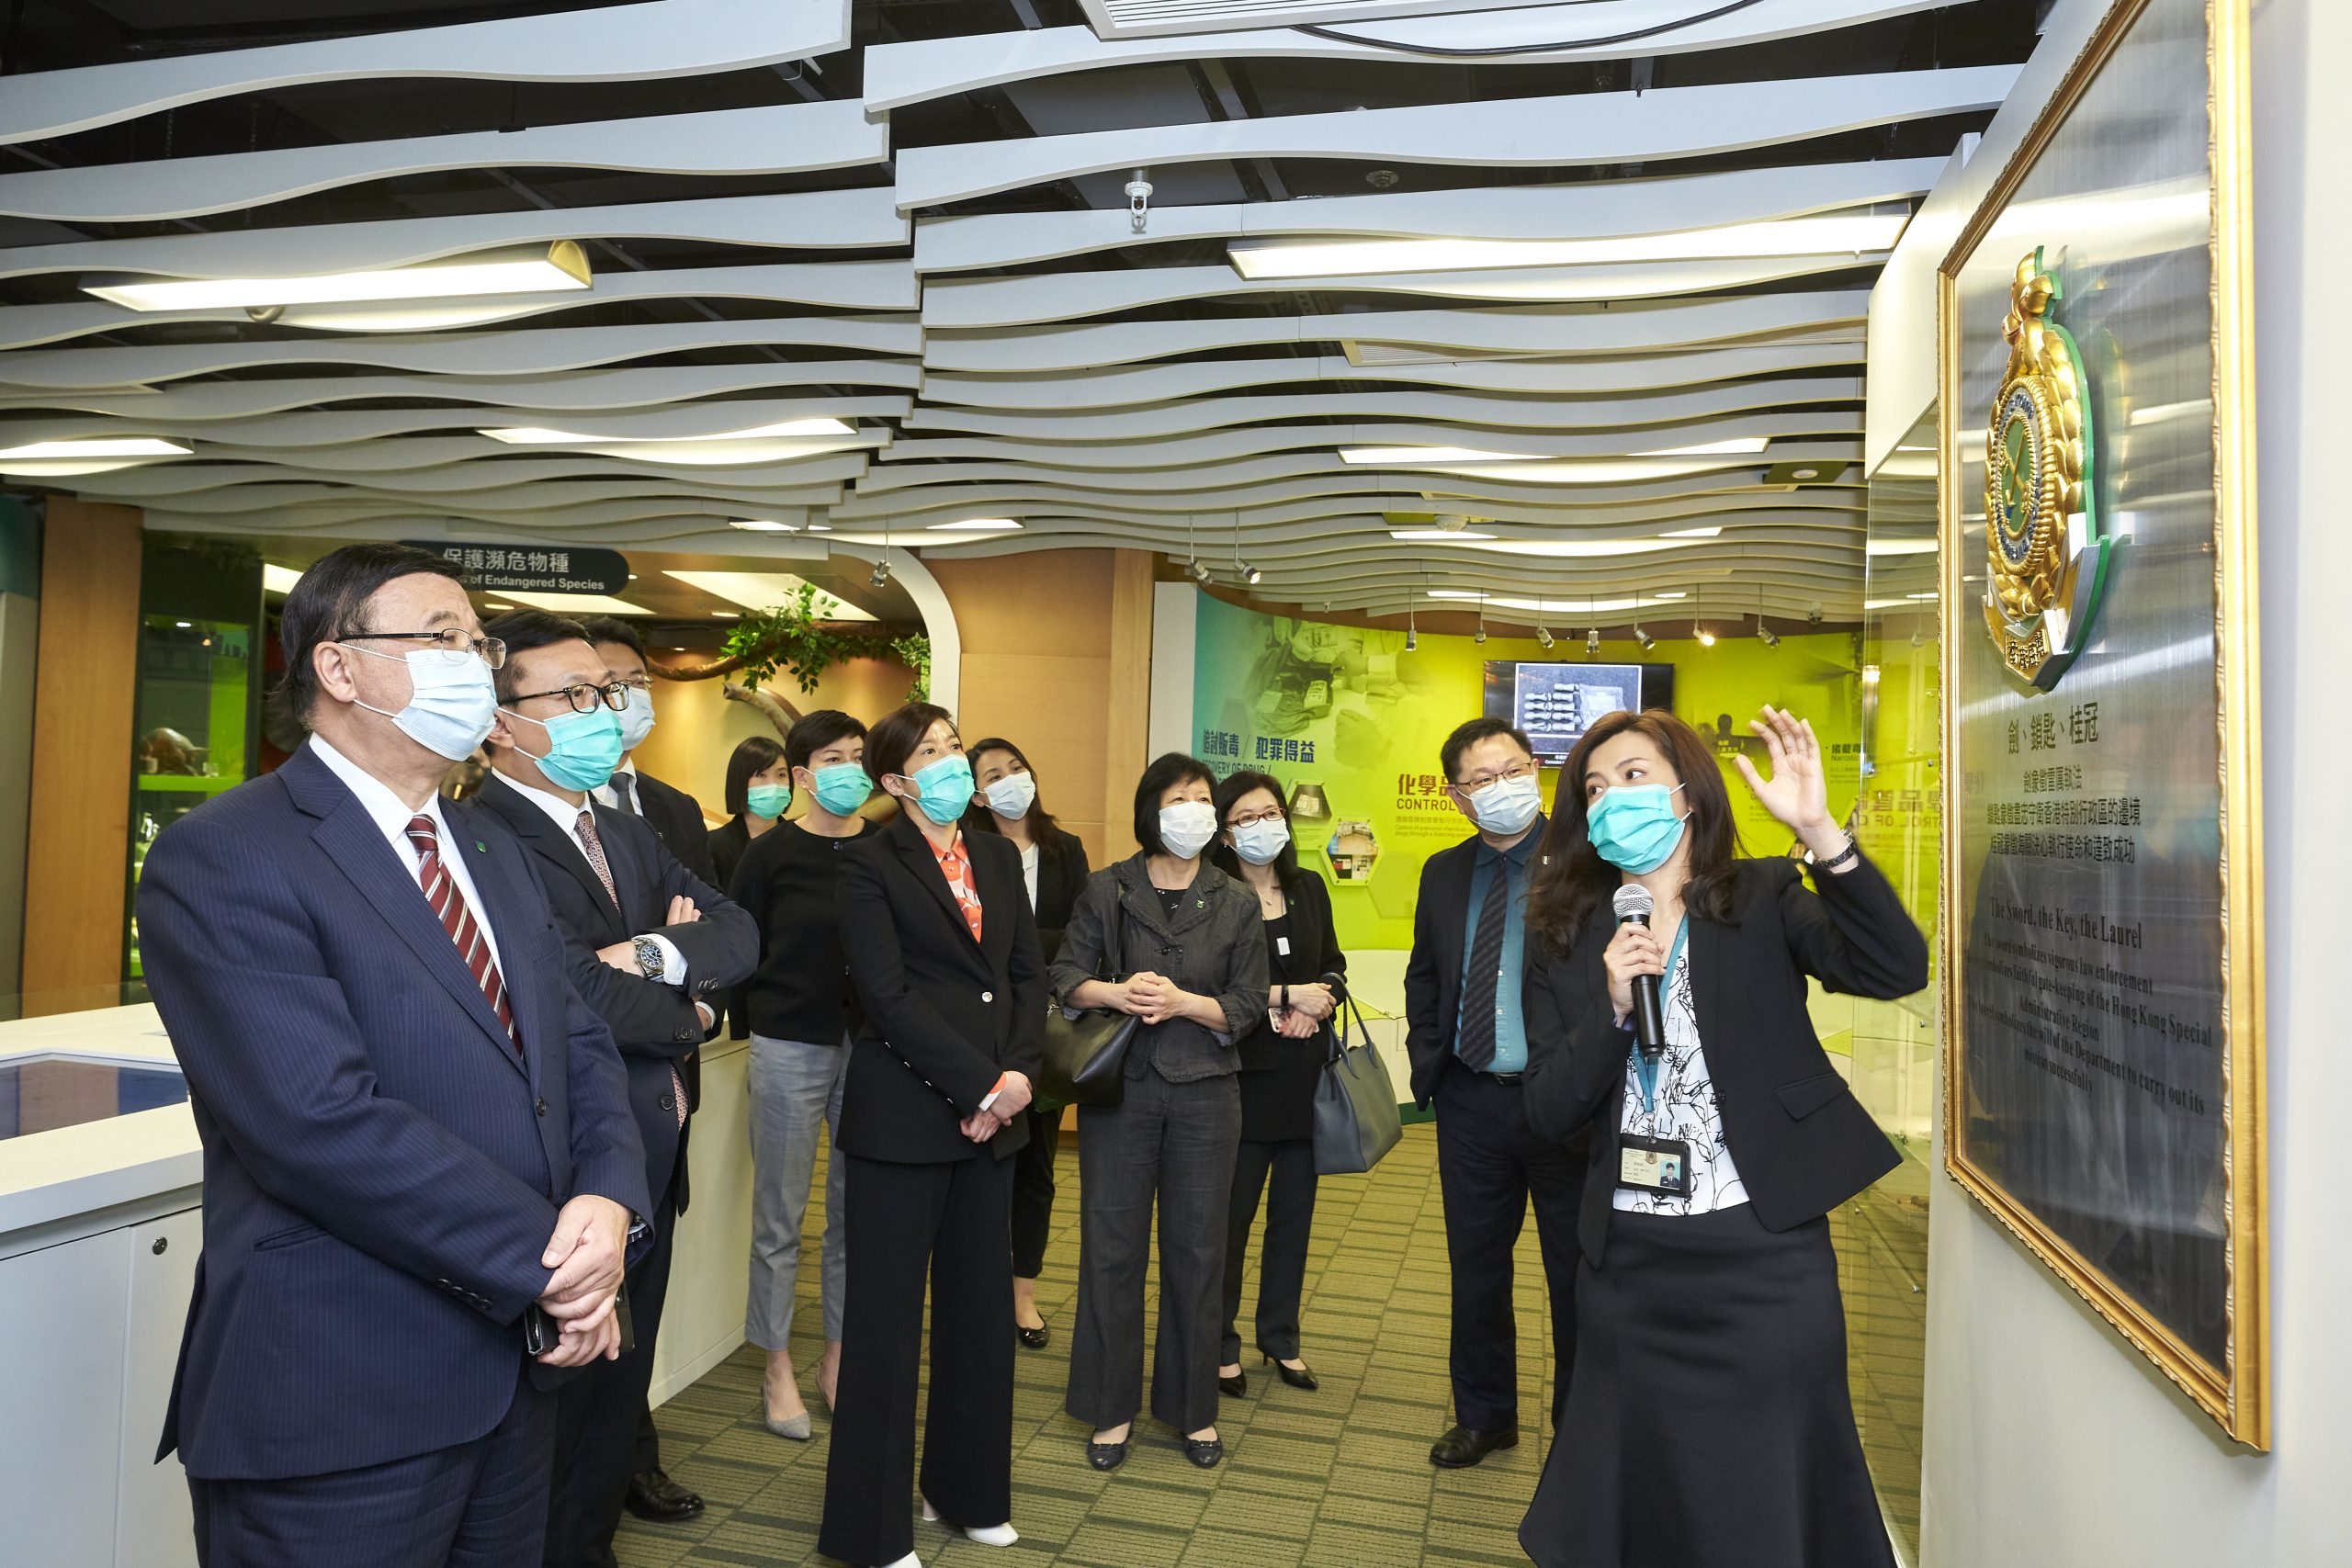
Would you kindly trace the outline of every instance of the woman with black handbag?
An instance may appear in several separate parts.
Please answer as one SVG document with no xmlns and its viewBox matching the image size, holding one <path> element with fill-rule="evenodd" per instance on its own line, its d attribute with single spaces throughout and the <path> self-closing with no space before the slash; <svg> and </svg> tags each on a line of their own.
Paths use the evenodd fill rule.
<svg viewBox="0 0 2352 1568">
<path fill-rule="evenodd" d="M 1345 956 L 1338 945 L 1329 894 L 1321 878 L 1299 865 L 1278 780 L 1247 770 L 1229 776 L 1215 791 L 1221 829 L 1214 862 L 1257 896 L 1271 980 L 1268 1012 L 1236 1047 L 1239 1058 L 1242 1126 L 1227 1221 L 1221 1392 L 1238 1397 L 1248 1392 L 1238 1328 L 1248 1242 L 1262 1193 L 1267 1215 L 1255 1325 L 1256 1346 L 1287 1385 L 1313 1392 L 1319 1384 L 1301 1355 L 1299 1318 L 1317 1189 L 1313 1110 L 1329 1031 L 1344 994 Z"/>
<path fill-rule="evenodd" d="M 1736 763 L 1754 796 L 1808 849 L 1813 889 L 1792 860 L 1739 858 L 1728 793 L 1707 740 L 1671 714 L 1620 712 L 1600 720 L 1568 758 L 1528 902 L 1525 1111 L 1536 1134 L 1560 1141 L 1597 1115 L 1578 1228 L 1577 1357 L 1557 1438 L 1520 1537 L 1538 1568 L 1889 1568 L 1894 1562 L 1854 1424 L 1847 1382 L 1843 1310 L 1826 1214 L 1900 1163 L 1818 1043 L 1807 1012 L 1808 976 L 1836 992 L 1894 999 L 1927 984 L 1928 948 L 1893 889 L 1829 814 L 1820 747 L 1809 725 L 1768 707 L 1754 727 L 1770 752 L 1770 780 L 1744 755 Z"/>
<path fill-rule="evenodd" d="M 1050 964 L 1057 955 L 1075 902 L 1091 873 L 1086 848 L 1078 837 L 1059 828 L 1040 800 L 1034 771 L 1025 756 L 1011 740 L 991 737 L 972 744 L 966 752 L 973 769 L 976 796 L 966 816 L 967 830 L 1001 834 L 1017 847 L 1045 959 Z M 1025 1113 L 1029 1138 L 1014 1158 L 1012 1235 L 1015 1333 L 1020 1343 L 1030 1349 L 1044 1349 L 1050 1332 L 1035 1303 L 1035 1290 L 1048 1240 L 1055 1193 L 1054 1171 L 1064 1105 L 1041 1094 Z"/>
<path fill-rule="evenodd" d="M 1219 1297 L 1226 1219 L 1242 1119 L 1234 1044 L 1263 1021 L 1267 999 L 1265 949 L 1256 897 L 1203 857 L 1217 829 L 1210 770 L 1198 760 L 1171 752 L 1152 763 L 1137 784 L 1133 815 L 1138 854 L 1094 874 L 1080 896 L 1052 972 L 1053 991 L 1068 1010 L 1114 1009 L 1137 1020 L 1124 1054 L 1119 1104 L 1080 1103 L 1081 1262 L 1067 1411 L 1094 1428 L 1086 1457 L 1104 1472 L 1125 1462 L 1142 1394 L 1144 1285 L 1158 1204 L 1161 1296 L 1152 1385 L 1152 1414 L 1182 1434 L 1186 1459 L 1204 1469 L 1220 1463 L 1225 1450 L 1216 1432 Z M 1125 970 L 1099 977 L 1110 955 Z"/>
</svg>

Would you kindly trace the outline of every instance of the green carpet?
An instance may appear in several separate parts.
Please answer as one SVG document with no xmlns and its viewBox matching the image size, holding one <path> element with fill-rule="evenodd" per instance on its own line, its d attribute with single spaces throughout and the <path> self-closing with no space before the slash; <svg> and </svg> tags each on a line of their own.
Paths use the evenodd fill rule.
<svg viewBox="0 0 2352 1568">
<path fill-rule="evenodd" d="M 1229 1452 L 1223 1467 L 1204 1472 L 1184 1461 L 1173 1433 L 1144 1420 L 1130 1461 L 1107 1476 L 1084 1464 L 1085 1428 L 1061 1413 L 1078 1248 L 1077 1157 L 1065 1144 L 1053 1238 L 1038 1298 L 1056 1339 L 1046 1351 L 1018 1354 L 1012 1520 L 1023 1540 L 1012 1549 L 984 1548 L 916 1520 L 914 1547 L 925 1564 L 962 1568 L 1408 1568 L 1415 1564 L 1524 1564 L 1514 1533 L 1540 1473 L 1551 1385 L 1548 1310 L 1532 1218 L 1518 1247 L 1517 1292 L 1522 1446 L 1468 1471 L 1437 1472 L 1426 1450 L 1452 1418 L 1446 1365 L 1449 1291 L 1433 1128 L 1419 1124 L 1374 1174 L 1321 1182 L 1302 1326 L 1306 1356 L 1323 1384 L 1317 1393 L 1293 1390 L 1252 1364 L 1249 1396 L 1223 1401 L 1218 1427 Z M 809 1375 L 820 1349 L 816 1270 L 821 1202 L 811 1204 L 794 1352 L 819 1434 L 808 1445 L 777 1440 L 760 1425 L 760 1353 L 747 1347 L 658 1411 L 667 1468 L 707 1500 L 706 1515 L 680 1527 L 625 1521 L 616 1553 L 626 1568 L 816 1564 L 828 1425 Z M 1917 1509 L 1916 1406 L 1895 1413 L 1883 1359 L 1857 1354 L 1856 1391 L 1873 1459 L 1909 1464 L 1910 1508 Z M 1917 1334 L 1905 1310 L 1856 1274 L 1846 1282 L 1870 1303 L 1865 1316 L 1896 1337 Z M 1244 1341 L 1255 1296 L 1256 1246 L 1242 1312 Z M 1888 1227 L 1872 1224 L 1869 1242 L 1883 1248 Z"/>
</svg>

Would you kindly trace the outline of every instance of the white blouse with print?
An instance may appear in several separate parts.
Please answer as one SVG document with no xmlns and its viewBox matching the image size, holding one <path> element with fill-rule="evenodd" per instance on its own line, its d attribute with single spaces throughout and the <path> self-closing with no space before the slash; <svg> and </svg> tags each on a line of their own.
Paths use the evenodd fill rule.
<svg viewBox="0 0 2352 1568">
<path fill-rule="evenodd" d="M 1625 1068 L 1625 1096 L 1620 1131 L 1646 1137 L 1683 1140 L 1690 1147 L 1690 1189 L 1687 1195 L 1668 1195 L 1620 1186 L 1611 1196 L 1615 1210 L 1665 1215 L 1691 1215 L 1746 1204 L 1749 1201 L 1727 1145 L 1695 1018 L 1689 942 L 1680 942 L 1660 997 L 1666 1045 L 1655 1080 L 1654 1110 L 1645 1111 L 1631 1055 Z"/>
</svg>

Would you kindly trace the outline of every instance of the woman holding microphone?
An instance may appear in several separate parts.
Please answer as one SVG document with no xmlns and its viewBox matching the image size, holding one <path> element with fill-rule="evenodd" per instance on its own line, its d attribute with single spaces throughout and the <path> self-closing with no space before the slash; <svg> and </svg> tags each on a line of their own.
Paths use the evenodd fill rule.
<svg viewBox="0 0 2352 1568">
<path fill-rule="evenodd" d="M 1067 1411 L 1094 1429 L 1086 1458 L 1102 1472 L 1125 1462 L 1142 1396 L 1144 1286 L 1157 1202 L 1161 1301 L 1153 1361 L 1152 1414 L 1182 1434 L 1186 1459 L 1204 1470 L 1221 1462 L 1225 1450 L 1216 1430 L 1220 1300 L 1226 1220 L 1242 1120 L 1234 1043 L 1263 1021 L 1267 1003 L 1266 953 L 1257 898 L 1202 857 L 1218 830 L 1210 770 L 1195 758 L 1170 752 L 1148 767 L 1135 793 L 1136 855 L 1093 874 L 1078 901 L 1052 976 L 1053 992 L 1068 1009 L 1117 1009 L 1140 1020 L 1125 1052 L 1122 1104 L 1080 1108 L 1081 1258 Z"/>
<path fill-rule="evenodd" d="M 818 1549 L 858 1568 L 918 1568 L 906 1498 L 915 1476 L 917 1393 L 923 1357 L 923 1306 L 929 1287 L 931 1374 L 920 1488 L 926 1512 L 984 1545 L 1009 1545 L 1018 1539 L 1009 1522 L 1012 1383 L 1008 1168 L 1023 1137 L 1046 1006 L 1045 968 L 1016 852 L 1007 840 L 962 831 L 974 784 L 949 715 L 933 705 L 911 702 L 877 723 L 865 737 L 865 770 L 902 808 L 891 824 L 844 852 L 839 900 L 842 943 L 862 1016 L 854 1039 L 839 1134 L 848 1217 L 846 1329 Z"/>
<path fill-rule="evenodd" d="M 1848 1394 L 1842 1306 L 1826 1214 L 1898 1165 L 1898 1157 L 1822 1050 L 1806 1012 L 1808 976 L 1833 991 L 1893 999 L 1928 981 L 1927 946 L 1891 887 L 1829 815 L 1820 747 L 1808 724 L 1769 706 L 1752 726 L 1769 750 L 1770 780 L 1744 755 L 1736 763 L 1755 798 L 1806 846 L 1813 888 L 1794 860 L 1739 858 L 1728 795 L 1706 741 L 1664 711 L 1609 715 L 1580 741 L 1565 766 L 1528 908 L 1526 1114 L 1537 1134 L 1558 1140 L 1598 1117 L 1580 1223 L 1577 1357 L 1566 1412 L 1520 1541 L 1542 1568 L 1892 1568 L 1894 1559 L 1864 1463 Z M 1646 925 L 1619 917 L 1646 902 Z"/>
</svg>

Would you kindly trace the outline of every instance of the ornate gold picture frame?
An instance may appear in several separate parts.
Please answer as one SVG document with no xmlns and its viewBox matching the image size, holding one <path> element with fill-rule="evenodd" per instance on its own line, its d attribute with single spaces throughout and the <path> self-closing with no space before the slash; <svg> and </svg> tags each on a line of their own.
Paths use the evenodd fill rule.
<svg viewBox="0 0 2352 1568">
<path fill-rule="evenodd" d="M 1939 269 L 1939 548 L 1943 662 L 1945 1165 L 1952 1178 L 2240 1444 L 2270 1445 L 2259 739 L 2245 0 L 2117 0 Z M 2204 144 L 2206 271 L 2197 271 L 2191 233 L 2171 268 L 2118 266 L 2095 236 L 2132 202 L 2172 223 L 2195 220 L 2181 186 L 2149 177 L 2142 150 L 2168 101 L 2184 114 L 2160 133 Z M 2064 351 L 2102 407 L 2068 426 L 2064 356 L 2030 344 L 2052 370 L 2046 385 L 2026 383 L 2014 331 L 2007 373 L 1987 367 L 2003 326 L 1988 281 L 1997 266 L 2015 325 L 2065 317 Z M 2145 299 L 2174 286 L 2172 349 L 2210 346 L 2210 415 L 2170 385 Z M 2201 494 L 2137 499 L 2132 468 L 2200 474 L 2210 442 L 2211 538 L 2199 536 Z M 2045 615 L 2085 646 L 2074 673 L 2032 645 Z M 2210 694 L 2202 686 L 2201 572 L 2211 573 Z M 2200 22 L 2203 122 L 2191 111 Z M 2191 339 L 2197 306 L 2211 311 L 2205 345 Z M 2083 288 L 2054 287 L 2068 265 Z"/>
</svg>

